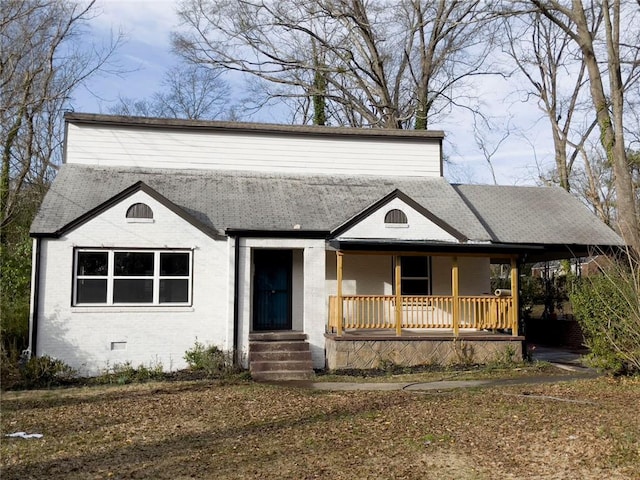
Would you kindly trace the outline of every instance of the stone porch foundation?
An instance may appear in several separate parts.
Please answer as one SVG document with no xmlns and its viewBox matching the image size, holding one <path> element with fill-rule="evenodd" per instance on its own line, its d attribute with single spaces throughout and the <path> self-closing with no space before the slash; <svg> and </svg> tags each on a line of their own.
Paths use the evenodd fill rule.
<svg viewBox="0 0 640 480">
<path fill-rule="evenodd" d="M 471 334 L 462 334 L 457 337 L 450 335 L 409 335 L 400 337 L 386 334 L 368 334 L 359 332 L 352 335 L 348 333 L 339 337 L 334 334 L 325 334 L 325 339 L 327 366 L 329 370 L 346 369 L 370 369 L 379 368 L 389 362 L 402 366 L 473 364 L 483 364 L 510 359 L 517 361 L 523 361 L 523 345 L 524 337 L 479 332 Z"/>
</svg>

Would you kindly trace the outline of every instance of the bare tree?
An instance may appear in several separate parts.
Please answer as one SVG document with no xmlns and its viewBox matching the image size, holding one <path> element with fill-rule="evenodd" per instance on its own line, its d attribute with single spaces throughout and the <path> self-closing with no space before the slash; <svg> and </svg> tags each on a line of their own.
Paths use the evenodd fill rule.
<svg viewBox="0 0 640 480">
<path fill-rule="evenodd" d="M 93 16 L 94 1 L 83 5 L 75 1 L 39 0 L 7 0 L 2 2 L 0 17 L 1 54 L 0 59 L 0 140 L 2 144 L 2 168 L 0 178 L 0 216 L 1 242 L 4 246 L 6 228 L 18 213 L 18 209 L 30 206 L 30 201 L 40 197 L 37 193 L 45 189 L 59 161 L 62 132 L 62 115 L 75 89 L 96 73 L 105 69 L 119 43 L 119 37 L 103 49 L 80 41 L 84 26 Z M 29 196 L 21 194 L 29 188 Z"/>
<path fill-rule="evenodd" d="M 585 94 L 589 83 L 585 76 L 585 63 L 580 52 L 568 34 L 537 11 L 531 14 L 503 19 L 505 38 L 504 51 L 527 81 L 521 89 L 525 94 L 525 101 L 535 100 L 549 121 L 555 154 L 554 176 L 562 188 L 569 191 L 572 170 L 582 148 L 596 126 L 596 121 L 591 114 L 592 110 L 585 103 Z M 591 27 L 592 31 L 597 32 L 599 19 L 595 18 Z"/>
<path fill-rule="evenodd" d="M 200 67 L 196 65 L 177 65 L 166 72 L 162 85 L 166 89 L 155 93 L 147 99 L 132 99 L 124 97 L 120 99 L 118 103 L 109 110 L 112 114 L 173 118 L 200 119 L 213 119 L 224 117 L 229 104 L 230 90 L 228 83 L 221 78 L 223 71 Z"/>
<path fill-rule="evenodd" d="M 638 215 L 630 165 L 626 150 L 624 125 L 625 93 L 640 77 L 640 12 L 637 3 L 605 0 L 584 3 L 580 0 L 572 0 L 570 5 L 556 0 L 530 0 L 531 5 L 561 29 L 580 49 L 589 79 L 590 95 L 600 133 L 600 141 L 608 162 L 612 168 L 616 193 L 617 222 L 623 237 L 640 254 L 640 221 Z M 602 18 L 603 28 L 597 31 L 592 27 L 598 24 L 597 18 Z"/>
<path fill-rule="evenodd" d="M 489 48 L 485 3 L 480 1 L 444 0 L 429 2 L 418 0 L 387 1 L 345 0 L 285 0 L 278 2 L 247 0 L 232 2 L 224 0 L 182 0 L 178 12 L 189 30 L 173 35 L 174 50 L 189 62 L 242 72 L 262 82 L 262 92 L 267 95 L 257 103 L 277 99 L 296 102 L 302 120 L 323 123 L 390 128 L 426 128 L 429 121 L 453 105 L 464 104 L 467 92 L 461 93 L 469 76 L 484 74 L 483 67 Z"/>
<path fill-rule="evenodd" d="M 507 121 L 504 129 L 497 128 L 493 121 L 486 117 L 478 115 L 474 115 L 473 126 L 473 132 L 475 143 L 485 159 L 490 171 L 494 185 L 498 185 L 498 183 L 493 162 L 493 158 L 496 154 L 504 142 L 508 139 L 511 134 L 510 122 Z"/>
</svg>

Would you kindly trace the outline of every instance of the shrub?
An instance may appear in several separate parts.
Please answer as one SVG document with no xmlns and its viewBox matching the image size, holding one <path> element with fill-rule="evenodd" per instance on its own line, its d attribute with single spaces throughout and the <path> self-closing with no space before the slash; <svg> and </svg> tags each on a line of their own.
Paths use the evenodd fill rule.
<svg viewBox="0 0 640 480">
<path fill-rule="evenodd" d="M 196 340 L 194 346 L 185 352 L 184 358 L 191 370 L 200 371 L 204 372 L 208 376 L 214 378 L 225 378 L 237 374 L 241 372 L 241 367 L 234 365 L 234 356 L 233 352 L 223 351 L 216 346 L 212 345 L 207 346 Z"/>
<path fill-rule="evenodd" d="M 135 368 L 131 362 L 117 363 L 111 367 L 107 367 L 102 374 L 94 379 L 94 382 L 100 384 L 117 384 L 121 385 L 133 383 L 143 383 L 148 381 L 165 379 L 165 375 L 162 363 L 158 362 L 149 365 L 149 367 L 142 364 Z"/>
<path fill-rule="evenodd" d="M 19 361 L 20 357 L 16 349 L 7 349 L 4 344 L 0 342 L 0 384 L 3 390 L 11 389 L 20 386 L 22 379 L 21 372 L 19 366 Z"/>
<path fill-rule="evenodd" d="M 62 361 L 45 355 L 46 356 L 33 357 L 26 361 L 20 369 L 21 375 L 21 386 L 28 388 L 49 388 L 55 386 L 69 385 L 74 382 L 77 376 L 78 372 L 74 369 Z"/>
<path fill-rule="evenodd" d="M 630 260 L 628 265 L 612 263 L 602 274 L 576 280 L 570 296 L 574 313 L 579 321 L 585 336 L 586 345 L 592 351 L 588 359 L 592 365 L 615 374 L 623 374 L 640 373 L 640 266 L 637 261 Z"/>
</svg>

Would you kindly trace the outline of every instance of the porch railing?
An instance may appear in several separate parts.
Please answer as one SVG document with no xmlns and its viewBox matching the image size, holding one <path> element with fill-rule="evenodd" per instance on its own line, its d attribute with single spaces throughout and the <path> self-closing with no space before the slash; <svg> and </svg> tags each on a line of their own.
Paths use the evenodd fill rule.
<svg viewBox="0 0 640 480">
<path fill-rule="evenodd" d="M 401 328 L 412 329 L 421 329 L 448 328 L 456 330 L 460 328 L 489 329 L 506 329 L 513 328 L 516 317 L 512 297 L 480 296 L 459 296 L 457 309 L 455 313 L 458 318 L 454 319 L 454 296 L 401 296 L 401 309 L 396 309 L 396 296 L 390 295 L 371 296 L 363 295 L 342 296 L 342 328 L 339 330 L 338 296 L 329 296 L 329 327 L 331 332 L 347 329 L 397 329 L 397 314 L 400 315 Z"/>
</svg>

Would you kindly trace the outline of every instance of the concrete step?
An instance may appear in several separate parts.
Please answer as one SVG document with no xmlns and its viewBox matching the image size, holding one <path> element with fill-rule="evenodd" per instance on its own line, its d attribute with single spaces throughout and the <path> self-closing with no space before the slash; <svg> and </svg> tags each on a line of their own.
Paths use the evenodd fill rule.
<svg viewBox="0 0 640 480">
<path fill-rule="evenodd" d="M 250 363 L 250 370 L 253 376 L 253 372 L 276 371 L 292 371 L 313 370 L 313 365 L 311 360 L 297 361 L 284 361 L 280 360 L 278 361 L 254 361 Z"/>
<path fill-rule="evenodd" d="M 305 341 L 250 341 L 250 346 L 249 348 L 250 352 L 281 352 L 304 351 L 309 351 L 309 344 Z"/>
<path fill-rule="evenodd" d="M 299 332 L 257 332 L 249 335 L 249 361 L 250 373 L 255 381 L 284 381 L 307 380 L 314 378 L 313 364 L 309 345 L 306 339 L 306 334 Z"/>
<path fill-rule="evenodd" d="M 315 374 L 314 374 L 313 370 L 306 370 L 294 371 L 290 370 L 282 371 L 274 370 L 251 373 L 253 380 L 266 382 L 289 381 L 296 381 L 313 380 Z"/>
<path fill-rule="evenodd" d="M 311 351 L 307 348 L 306 350 L 286 351 L 258 351 L 250 350 L 249 357 L 249 362 L 272 361 L 304 361 L 311 360 Z"/>
<path fill-rule="evenodd" d="M 272 332 L 255 332 L 249 334 L 249 342 L 268 342 L 291 341 L 291 342 L 306 341 L 307 337 L 305 333 L 300 332 L 282 331 L 276 331 Z"/>
</svg>

